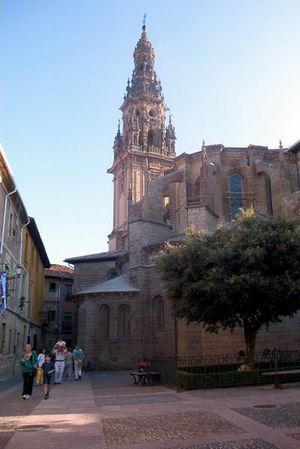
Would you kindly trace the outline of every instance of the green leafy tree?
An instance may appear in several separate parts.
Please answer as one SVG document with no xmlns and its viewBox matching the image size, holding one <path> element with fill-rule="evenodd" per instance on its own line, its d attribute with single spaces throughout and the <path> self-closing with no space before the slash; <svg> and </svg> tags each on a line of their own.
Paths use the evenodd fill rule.
<svg viewBox="0 0 300 449">
<path fill-rule="evenodd" d="M 287 220 L 283 218 L 262 219 L 255 216 L 254 212 L 246 211 L 230 226 L 217 229 L 212 235 L 196 235 L 189 233 L 186 242 L 179 247 L 170 250 L 158 259 L 158 269 L 166 285 L 167 296 L 172 303 L 176 316 L 191 322 L 201 323 L 207 331 L 214 332 L 224 329 L 242 328 L 244 333 L 247 363 L 253 367 L 256 336 L 262 326 L 268 327 L 271 323 L 280 322 L 282 317 L 292 317 L 300 308 L 300 233 L 299 222 Z"/>
</svg>

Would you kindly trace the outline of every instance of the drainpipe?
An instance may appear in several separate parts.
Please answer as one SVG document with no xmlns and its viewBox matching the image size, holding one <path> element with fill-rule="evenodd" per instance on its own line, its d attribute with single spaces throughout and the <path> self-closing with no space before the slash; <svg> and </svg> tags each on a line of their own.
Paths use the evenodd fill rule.
<svg viewBox="0 0 300 449">
<path fill-rule="evenodd" d="M 22 263 L 22 258 L 23 242 L 24 228 L 29 225 L 30 221 L 30 218 L 28 217 L 27 216 L 28 220 L 23 226 L 22 224 L 21 233 L 21 238 L 20 247 L 19 262 L 20 266 Z"/>
<path fill-rule="evenodd" d="M 0 255 L 2 255 L 3 251 L 4 241 L 4 237 L 6 221 L 6 215 L 7 209 L 8 197 L 17 192 L 17 188 L 14 189 L 14 190 L 6 194 L 5 199 L 4 209 L 3 216 L 2 232 L 1 237 Z"/>
</svg>

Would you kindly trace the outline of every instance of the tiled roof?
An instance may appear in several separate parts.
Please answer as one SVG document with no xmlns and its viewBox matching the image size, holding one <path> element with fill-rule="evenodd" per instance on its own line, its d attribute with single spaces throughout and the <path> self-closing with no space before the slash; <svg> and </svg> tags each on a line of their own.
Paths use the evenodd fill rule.
<svg viewBox="0 0 300 449">
<path fill-rule="evenodd" d="M 74 273 L 74 269 L 70 267 L 64 265 L 56 264 L 51 264 L 51 266 L 48 271 L 61 272 L 73 274 Z"/>
<path fill-rule="evenodd" d="M 107 281 L 97 284 L 94 286 L 86 289 L 75 294 L 76 295 L 80 295 L 96 293 L 138 293 L 140 290 L 130 285 L 127 275 L 122 275 Z"/>
<path fill-rule="evenodd" d="M 70 267 L 64 265 L 56 264 L 52 264 L 49 268 L 44 270 L 44 273 L 46 277 L 64 279 L 73 279 L 74 275 L 74 269 Z"/>
<path fill-rule="evenodd" d="M 122 250 L 120 251 L 111 251 L 93 254 L 92 254 L 65 259 L 65 262 L 73 264 L 80 263 L 91 262 L 105 260 L 114 260 L 118 258 L 127 254 L 127 251 Z"/>
</svg>

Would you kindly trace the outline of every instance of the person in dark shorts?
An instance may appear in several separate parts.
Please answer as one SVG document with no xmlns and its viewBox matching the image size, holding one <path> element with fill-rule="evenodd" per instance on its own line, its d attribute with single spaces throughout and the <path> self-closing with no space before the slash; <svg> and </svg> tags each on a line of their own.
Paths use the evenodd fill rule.
<svg viewBox="0 0 300 449">
<path fill-rule="evenodd" d="M 43 382 L 44 394 L 44 398 L 45 400 L 49 398 L 49 384 L 51 383 L 51 379 L 52 375 L 55 371 L 54 361 L 53 363 L 51 360 L 51 355 L 46 353 L 45 357 L 45 361 L 42 366 L 43 372 Z"/>
</svg>

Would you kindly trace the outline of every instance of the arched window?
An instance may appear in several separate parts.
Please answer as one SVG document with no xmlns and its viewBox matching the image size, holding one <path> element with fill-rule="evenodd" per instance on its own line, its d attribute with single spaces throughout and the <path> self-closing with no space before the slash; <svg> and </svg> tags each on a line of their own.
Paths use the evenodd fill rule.
<svg viewBox="0 0 300 449">
<path fill-rule="evenodd" d="M 170 224 L 170 197 L 168 196 L 164 196 L 163 199 L 163 219 L 165 223 Z"/>
<path fill-rule="evenodd" d="M 194 201 L 198 202 L 200 199 L 200 177 L 197 177 L 194 184 L 194 193 L 193 191 L 194 195 L 193 195 L 194 197 Z"/>
<path fill-rule="evenodd" d="M 187 181 L 186 188 L 187 200 L 188 202 L 192 201 L 193 197 L 193 185 L 191 180 L 189 178 Z"/>
<path fill-rule="evenodd" d="M 118 307 L 118 337 L 129 337 L 130 335 L 130 309 L 128 305 L 124 304 L 123 304 Z"/>
<path fill-rule="evenodd" d="M 148 145 L 150 146 L 154 145 L 154 139 L 155 135 L 153 130 L 150 129 L 148 132 Z"/>
<path fill-rule="evenodd" d="M 243 207 L 242 186 L 242 179 L 240 175 L 238 174 L 232 174 L 229 178 L 229 192 L 230 206 L 230 210 L 231 218 L 234 219 L 239 210 L 239 209 Z"/>
<path fill-rule="evenodd" d="M 164 329 L 164 305 L 163 298 L 160 296 L 156 296 L 153 300 L 153 315 L 154 327 L 155 333 Z"/>
<path fill-rule="evenodd" d="M 100 308 L 100 332 L 102 337 L 108 338 L 110 335 L 110 307 L 107 305 L 102 305 Z"/>
</svg>

